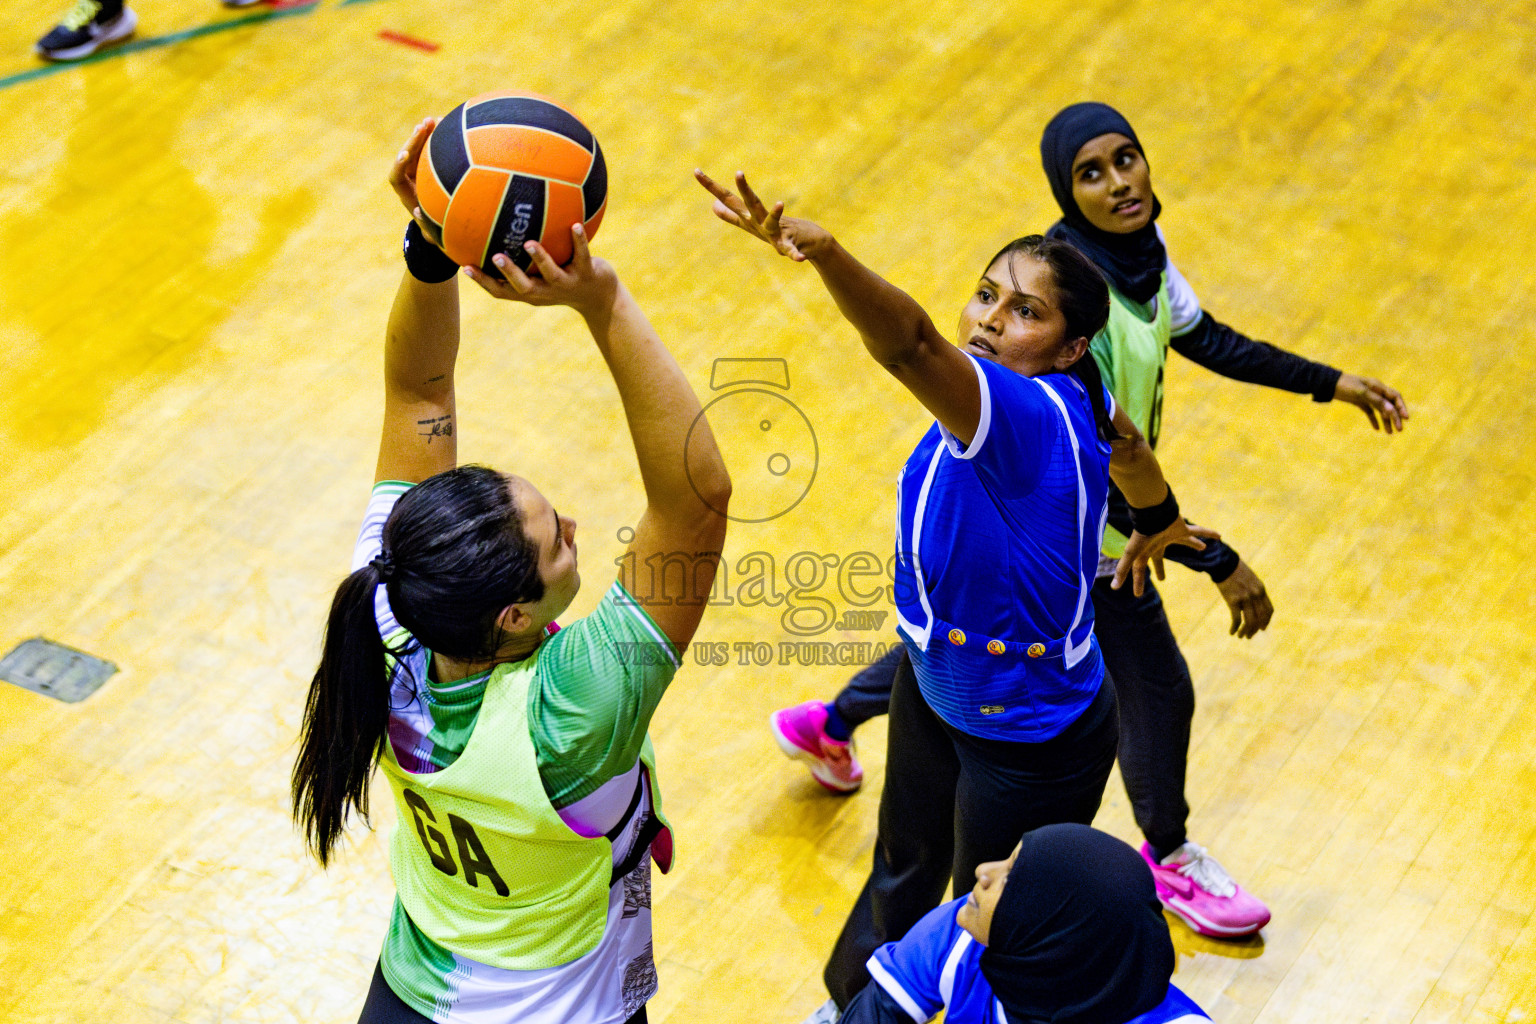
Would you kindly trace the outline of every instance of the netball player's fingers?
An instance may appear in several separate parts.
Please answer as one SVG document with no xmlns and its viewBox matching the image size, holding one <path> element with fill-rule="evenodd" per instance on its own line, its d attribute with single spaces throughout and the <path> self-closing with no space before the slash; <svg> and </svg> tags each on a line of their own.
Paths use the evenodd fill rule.
<svg viewBox="0 0 1536 1024">
<path fill-rule="evenodd" d="M 411 207 L 411 217 L 426 238 L 435 242 L 437 242 L 430 230 L 430 222 L 426 219 L 424 214 L 419 205 Z"/>
<path fill-rule="evenodd" d="M 1379 382 L 1366 378 L 1362 378 L 1360 391 L 1356 403 L 1366 414 L 1374 429 L 1384 429 L 1388 435 L 1394 432 L 1394 423 L 1389 402 L 1379 390 Z"/>
<path fill-rule="evenodd" d="M 1246 597 L 1229 603 L 1229 607 L 1233 617 L 1232 627 L 1229 631 L 1229 635 L 1234 635 L 1242 639 L 1249 639 L 1267 625 L 1267 616 L 1261 607 L 1262 601 L 1252 597 Z"/>
<path fill-rule="evenodd" d="M 718 200 L 724 201 L 730 198 L 730 193 L 725 190 L 700 168 L 695 168 L 693 173 L 696 181 Z"/>
<path fill-rule="evenodd" d="M 1378 410 L 1388 433 L 1401 432 L 1406 411 L 1401 394 L 1379 381 L 1368 378 L 1366 382 L 1372 396 L 1378 406 Z"/>
<path fill-rule="evenodd" d="M 1119 589 L 1129 578 L 1133 592 L 1138 597 L 1144 593 L 1147 569 L 1152 547 L 1147 538 L 1134 531 L 1118 564 L 1111 589 Z"/>
<path fill-rule="evenodd" d="M 1129 576 L 1133 562 L 1133 557 L 1130 552 L 1128 543 L 1127 550 L 1117 562 L 1111 583 L 1111 590 L 1120 590 Z"/>
<path fill-rule="evenodd" d="M 1145 560 L 1139 560 L 1135 565 L 1133 572 L 1133 594 L 1137 597 L 1143 596 L 1145 591 L 1147 575 Z"/>
<path fill-rule="evenodd" d="M 416 200 L 414 184 L 406 173 L 406 163 L 409 152 L 403 148 L 397 155 L 387 177 L 388 182 L 394 192 L 408 210 L 416 205 Z"/>
<path fill-rule="evenodd" d="M 560 267 L 546 249 L 537 242 L 529 241 L 524 245 L 544 283 L 545 290 L 553 291 L 557 290 L 566 291 L 570 290 L 577 280 L 576 275 L 567 272 Z"/>
<path fill-rule="evenodd" d="M 1250 639 L 1257 631 L 1255 624 L 1255 615 L 1254 610 L 1248 602 L 1242 602 L 1237 608 L 1238 627 L 1235 631 L 1234 635 L 1241 639 Z"/>
<path fill-rule="evenodd" d="M 418 205 L 412 212 L 412 216 L 423 236 L 434 245 L 441 249 L 443 248 L 442 229 L 427 218 Z"/>
<path fill-rule="evenodd" d="M 1250 636 L 1254 635 L 1267 628 L 1272 618 L 1273 612 L 1273 605 L 1267 593 L 1261 593 L 1251 603 L 1251 607 L 1246 613 L 1246 617 L 1253 625 Z"/>
<path fill-rule="evenodd" d="M 525 242 L 525 249 L 531 256 L 537 276 L 531 274 L 533 288 L 525 294 L 526 301 L 535 305 L 565 305 L 586 315 L 611 309 L 618 286 L 618 280 L 612 266 L 603 259 L 592 257 L 584 242 L 584 230 L 576 224 L 572 230 L 573 246 L 579 247 L 565 267 L 557 265 L 553 256 L 545 247 L 535 242 Z"/>
<path fill-rule="evenodd" d="M 497 281 L 484 273 L 479 268 L 465 266 L 462 271 L 471 280 L 494 298 L 503 299 L 516 299 L 520 297 L 509 288 L 506 282 Z"/>
<path fill-rule="evenodd" d="M 696 169 L 694 173 L 697 181 L 716 199 L 712 208 L 717 217 L 732 225 L 751 231 L 749 224 L 750 216 L 741 200 L 732 193 L 721 186 L 700 169 Z"/>
<path fill-rule="evenodd" d="M 776 203 L 772 210 L 768 212 L 764 222 L 764 229 L 770 238 L 774 240 L 775 246 L 783 255 L 792 255 L 798 252 L 794 245 L 793 239 L 786 234 L 782 221 L 784 205 L 781 201 Z"/>
<path fill-rule="evenodd" d="M 589 276 L 592 271 L 593 264 L 585 228 L 581 223 L 577 222 L 572 225 L 571 234 L 573 245 L 573 255 L 567 265 L 571 273 L 578 277 Z"/>
<path fill-rule="evenodd" d="M 1152 557 L 1152 562 L 1156 577 L 1158 581 L 1165 581 L 1164 562 L 1161 551 L 1160 551 Z"/>
<path fill-rule="evenodd" d="M 1205 550 L 1205 541 L 1216 541 L 1222 539 L 1218 530 L 1185 521 L 1186 536 L 1176 542 L 1197 550 Z"/>
<path fill-rule="evenodd" d="M 418 123 L 391 167 L 388 179 L 391 186 L 409 212 L 416 206 L 416 176 L 421 154 L 436 124 L 436 118 L 428 118 Z"/>
<path fill-rule="evenodd" d="M 712 210 L 717 217 L 729 224 L 745 230 L 751 231 L 750 226 L 743 221 L 741 217 L 722 202 L 718 200 L 712 204 Z"/>
<path fill-rule="evenodd" d="M 766 207 L 749 184 L 743 171 L 737 171 L 735 177 L 737 190 L 754 220 L 762 224 L 768 220 L 769 213 Z"/>
<path fill-rule="evenodd" d="M 490 295 L 496 298 L 517 301 L 528 301 L 528 295 L 534 288 L 533 281 L 504 254 L 497 254 L 491 259 L 507 280 L 499 281 L 477 267 L 465 266 L 464 273 Z"/>
<path fill-rule="evenodd" d="M 1378 382 L 1383 394 L 1387 397 L 1399 420 L 1399 430 L 1403 429 L 1401 421 L 1411 418 L 1405 397 L 1397 390 L 1383 383 Z"/>
<path fill-rule="evenodd" d="M 1240 635 L 1239 631 L 1242 627 L 1244 611 L 1241 602 L 1229 604 L 1229 609 L 1231 616 L 1231 624 L 1229 630 L 1229 635 Z"/>
</svg>

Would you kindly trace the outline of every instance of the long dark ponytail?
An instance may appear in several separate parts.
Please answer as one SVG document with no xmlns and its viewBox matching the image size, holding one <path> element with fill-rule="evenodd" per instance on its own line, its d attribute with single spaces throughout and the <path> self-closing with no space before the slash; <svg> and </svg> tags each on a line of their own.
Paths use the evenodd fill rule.
<svg viewBox="0 0 1536 1024">
<path fill-rule="evenodd" d="M 1090 342 L 1107 324 L 1110 303 L 1109 289 L 1103 274 L 1095 264 L 1068 242 L 1035 234 L 1016 239 L 1002 248 L 987 265 L 992 266 L 1000 259 L 1017 253 L 1039 260 L 1050 268 L 1055 282 L 1059 303 L 1066 322 L 1066 339 L 1087 338 Z M 1064 371 L 1077 377 L 1087 393 L 1094 416 L 1098 436 L 1105 441 L 1119 440 L 1121 436 L 1115 428 L 1108 414 L 1101 371 L 1090 351 L 1085 350 L 1082 356 Z"/>
<path fill-rule="evenodd" d="M 379 585 L 385 584 L 391 611 L 411 637 L 411 647 L 389 652 L 399 657 L 419 645 L 437 653 L 465 660 L 493 659 L 504 639 L 496 623 L 508 605 L 539 600 L 544 594 L 536 547 L 523 530 L 521 514 L 505 477 L 485 467 L 466 466 L 432 477 L 401 497 L 384 525 L 381 557 L 350 574 L 337 589 L 328 617 L 321 658 L 306 699 L 299 751 L 291 776 L 293 812 L 316 859 L 327 864 L 353 811 L 367 821 L 370 777 L 387 740 L 391 683 L 374 607 Z"/>
</svg>

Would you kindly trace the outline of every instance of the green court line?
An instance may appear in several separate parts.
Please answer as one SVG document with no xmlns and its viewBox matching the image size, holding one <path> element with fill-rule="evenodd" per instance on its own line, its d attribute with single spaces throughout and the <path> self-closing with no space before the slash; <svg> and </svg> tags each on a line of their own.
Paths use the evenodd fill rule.
<svg viewBox="0 0 1536 1024">
<path fill-rule="evenodd" d="M 119 58 L 129 54 L 170 45 L 195 38 L 283 18 L 312 13 L 320 4 L 318 0 L 309 3 L 260 12 L 242 17 L 213 23 L 161 36 L 135 40 L 97 53 L 78 61 L 48 64 L 25 71 L 0 78 L 0 89 L 101 61 Z M 343 0 L 343 4 L 361 2 L 365 0 Z"/>
</svg>

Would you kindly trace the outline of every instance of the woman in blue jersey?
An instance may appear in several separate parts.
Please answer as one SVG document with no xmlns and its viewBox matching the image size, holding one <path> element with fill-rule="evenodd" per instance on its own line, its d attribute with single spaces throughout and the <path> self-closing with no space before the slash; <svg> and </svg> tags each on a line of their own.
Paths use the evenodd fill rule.
<svg viewBox="0 0 1536 1024">
<path fill-rule="evenodd" d="M 900 935 L 938 903 L 952 878 L 957 892 L 969 887 L 977 864 L 1004 858 L 1023 832 L 1058 821 L 1092 822 L 1115 754 L 1116 714 L 1093 632 L 1091 588 L 1111 475 L 1138 510 L 1138 529 L 1120 569 L 1142 586 L 1146 562 L 1173 541 L 1201 546 L 1182 521 L 1149 445 L 1107 397 L 1087 346 L 1107 316 L 1108 294 L 1101 274 L 1071 246 L 1034 236 L 1011 243 L 990 262 L 958 321 L 962 348 L 948 343 L 913 299 L 859 263 L 822 227 L 766 208 L 739 174 L 736 195 L 698 171 L 699 182 L 714 196 L 717 216 L 767 242 L 792 260 L 810 262 L 873 356 L 936 418 L 905 465 L 899 485 L 896 600 L 910 668 L 898 673 L 891 702 L 889 754 L 873 870 L 825 971 L 828 990 L 842 1006 L 869 980 L 864 964 L 877 946 Z"/>
<path fill-rule="evenodd" d="M 1169 980 L 1175 965 L 1174 951 L 1149 870 L 1132 849 L 1118 839 L 1081 824 L 1059 824 L 1028 832 L 1007 860 L 980 865 L 972 893 L 931 911 L 898 942 L 883 944 L 868 961 L 873 980 L 836 1019 L 828 1008 L 813 1019 L 841 1024 L 923 1024 L 943 1009 L 948 1024 L 1189 1024 L 1208 1019 L 1204 1012 Z"/>
<path fill-rule="evenodd" d="M 384 415 L 375 486 L 348 575 L 332 602 L 322 658 L 310 688 L 293 780 L 294 813 L 322 865 L 333 856 L 351 813 L 367 816 L 370 776 L 376 766 L 389 781 L 399 819 L 389 850 L 398 897 L 361 1020 L 367 1024 L 417 1024 L 425 1020 L 471 1024 L 622 1024 L 641 1021 L 657 983 L 651 948 L 650 863 L 669 866 L 672 840 L 664 822 L 646 729 L 706 603 L 646 607 L 615 581 L 590 615 L 558 630 L 553 624 L 580 587 L 574 522 L 526 479 L 457 463 L 454 370 L 459 343 L 458 268 L 425 238 L 416 204 L 415 172 L 433 121 L 419 125 L 392 169 L 391 184 L 414 219 L 406 234 L 406 268 L 386 329 Z M 640 559 L 675 550 L 719 552 L 730 483 L 698 401 L 676 363 L 608 263 L 590 256 L 579 224 L 571 263 L 562 269 L 534 242 L 526 246 L 541 276 L 531 280 L 504 256 L 494 257 L 506 280 L 464 271 L 492 296 L 537 305 L 567 305 L 582 315 L 614 381 L 628 421 L 647 501 L 629 551 Z M 707 589 L 717 556 L 704 555 L 695 570 Z"/>
<path fill-rule="evenodd" d="M 1089 347 L 1116 402 L 1155 447 L 1161 429 L 1164 368 L 1169 350 L 1233 379 L 1354 405 L 1387 434 L 1402 430 L 1409 411 L 1401 393 L 1378 380 L 1339 370 L 1245 337 L 1209 315 L 1166 252 L 1146 156 L 1129 121 L 1104 103 L 1077 103 L 1058 112 L 1040 139 L 1042 163 L 1062 216 L 1046 234 L 1072 244 L 1092 260 L 1110 281 L 1110 318 Z M 1146 843 L 1142 846 L 1166 906 L 1202 934 L 1232 939 L 1254 933 L 1270 920 L 1269 908 L 1235 882 L 1219 862 L 1187 834 L 1186 767 L 1195 699 L 1190 675 L 1155 586 L 1134 593 L 1109 584 L 1130 525 L 1124 500 L 1112 486 L 1103 558 L 1092 593 L 1096 633 L 1119 704 L 1121 774 Z M 857 789 L 863 776 L 850 744 L 853 728 L 885 711 L 903 652 L 898 648 L 851 679 L 833 702 L 811 701 L 774 712 L 770 726 L 785 753 L 806 761 L 823 785 L 842 792 Z M 1273 609 L 1263 582 L 1234 549 L 1216 540 L 1200 551 L 1175 547 L 1168 557 L 1211 577 L 1231 612 L 1231 634 L 1247 639 L 1268 627 Z"/>
</svg>

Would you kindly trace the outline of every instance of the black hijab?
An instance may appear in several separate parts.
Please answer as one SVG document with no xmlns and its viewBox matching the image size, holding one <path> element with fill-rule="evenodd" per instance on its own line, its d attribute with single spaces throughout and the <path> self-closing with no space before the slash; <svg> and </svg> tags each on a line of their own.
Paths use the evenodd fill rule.
<svg viewBox="0 0 1536 1024">
<path fill-rule="evenodd" d="M 1124 134 L 1141 150 L 1141 145 L 1130 123 L 1114 109 L 1102 103 L 1084 102 L 1065 107 L 1047 125 L 1040 141 L 1042 162 L 1053 194 L 1064 216 L 1047 231 L 1048 237 L 1069 241 L 1101 269 L 1115 289 L 1138 303 L 1147 303 L 1157 294 L 1167 255 L 1153 225 L 1162 208 L 1154 193 L 1152 217 L 1144 227 L 1126 235 L 1097 229 L 1084 217 L 1073 196 L 1072 167 L 1079 149 L 1091 139 L 1110 133 Z"/>
<path fill-rule="evenodd" d="M 1116 838 L 1081 824 L 1056 824 L 1027 833 L 994 913 L 988 946 L 980 958 L 981 970 L 1003 1007 L 1010 1024 L 1121 1024 L 1154 1008 L 1165 999 L 1174 966 L 1174 951 L 1149 868 L 1136 852 Z"/>
</svg>

